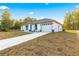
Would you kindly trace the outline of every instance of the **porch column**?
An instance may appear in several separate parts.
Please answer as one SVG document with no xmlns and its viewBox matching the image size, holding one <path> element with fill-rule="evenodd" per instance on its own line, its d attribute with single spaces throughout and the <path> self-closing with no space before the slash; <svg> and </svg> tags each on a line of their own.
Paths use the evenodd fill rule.
<svg viewBox="0 0 79 59">
<path fill-rule="evenodd" d="M 30 24 L 28 24 L 28 32 L 30 29 Z"/>
<path fill-rule="evenodd" d="M 41 25 L 39 24 L 37 24 L 37 31 L 40 31 L 41 29 Z"/>
<path fill-rule="evenodd" d="M 32 31 L 36 30 L 35 29 L 35 25 L 33 23 L 32 25 Z"/>
</svg>

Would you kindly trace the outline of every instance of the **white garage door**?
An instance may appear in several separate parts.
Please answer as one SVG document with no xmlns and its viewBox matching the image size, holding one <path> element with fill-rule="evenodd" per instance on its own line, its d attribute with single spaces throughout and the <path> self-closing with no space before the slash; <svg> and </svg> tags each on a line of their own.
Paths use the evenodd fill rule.
<svg viewBox="0 0 79 59">
<path fill-rule="evenodd" d="M 52 25 L 42 25 L 42 32 L 51 32 L 52 30 Z"/>
</svg>

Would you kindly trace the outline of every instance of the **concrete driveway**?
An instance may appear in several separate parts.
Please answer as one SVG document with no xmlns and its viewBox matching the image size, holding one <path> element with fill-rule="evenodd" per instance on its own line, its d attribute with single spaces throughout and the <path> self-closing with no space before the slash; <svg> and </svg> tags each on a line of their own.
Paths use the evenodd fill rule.
<svg viewBox="0 0 79 59">
<path fill-rule="evenodd" d="M 16 45 L 20 44 L 29 40 L 31 40 L 44 35 L 48 34 L 50 32 L 36 32 L 38 33 L 34 33 L 25 35 L 12 38 L 0 40 L 0 50 L 2 50 Z"/>
</svg>

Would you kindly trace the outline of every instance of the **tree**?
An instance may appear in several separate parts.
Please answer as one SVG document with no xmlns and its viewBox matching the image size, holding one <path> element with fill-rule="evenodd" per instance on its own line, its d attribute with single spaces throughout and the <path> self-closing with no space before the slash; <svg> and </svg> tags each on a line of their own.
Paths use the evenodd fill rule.
<svg viewBox="0 0 79 59">
<path fill-rule="evenodd" d="M 21 20 L 16 20 L 14 24 L 14 29 L 20 29 L 20 28 L 23 23 Z"/>
<path fill-rule="evenodd" d="M 71 13 L 67 13 L 64 19 L 64 24 L 63 25 L 64 29 L 68 29 L 66 30 L 71 29 L 71 23 L 72 25 L 71 18 L 72 18 Z"/>
<path fill-rule="evenodd" d="M 7 31 L 10 30 L 13 24 L 13 20 L 12 22 L 10 14 L 8 10 L 4 10 L 2 14 L 1 27 L 2 32 L 3 31 Z"/>
<path fill-rule="evenodd" d="M 64 18 L 64 24 L 63 25 L 64 29 L 71 30 L 79 30 L 79 7 L 75 9 L 70 13 L 67 13 Z"/>
<path fill-rule="evenodd" d="M 75 9 L 74 13 L 74 17 L 75 25 L 75 29 L 79 29 L 79 7 Z"/>
<path fill-rule="evenodd" d="M 36 20 L 36 18 L 34 18 L 28 17 L 24 19 L 24 23 L 30 22 Z"/>
</svg>

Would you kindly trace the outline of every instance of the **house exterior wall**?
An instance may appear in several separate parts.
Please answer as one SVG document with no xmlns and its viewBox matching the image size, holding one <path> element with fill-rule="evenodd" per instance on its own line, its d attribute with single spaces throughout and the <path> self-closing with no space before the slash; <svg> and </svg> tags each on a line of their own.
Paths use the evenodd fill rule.
<svg viewBox="0 0 79 59">
<path fill-rule="evenodd" d="M 53 32 L 51 31 L 57 32 L 62 31 L 62 26 L 59 24 L 55 22 L 52 22 L 52 24 L 37 24 L 37 30 L 35 30 L 35 24 L 29 25 L 31 24 L 26 25 L 28 26 L 28 30 L 26 30 L 26 26 L 25 25 L 21 26 L 21 30 L 25 32 L 30 32 L 30 28 L 32 32 L 33 31 L 40 32 L 40 31 L 43 32 Z M 31 25 L 32 27 L 33 28 L 30 27 Z"/>
<path fill-rule="evenodd" d="M 61 25 L 59 27 L 59 31 L 63 31 L 63 29 Z"/>
<path fill-rule="evenodd" d="M 30 25 L 26 25 L 28 26 L 28 30 L 26 30 L 26 26 L 24 25 L 22 26 L 21 27 L 21 31 L 28 32 L 29 32 L 30 28 Z"/>
<path fill-rule="evenodd" d="M 62 26 L 57 23 L 53 22 L 53 26 L 54 32 L 57 32 L 62 31 Z"/>
<path fill-rule="evenodd" d="M 22 27 L 21 25 L 21 30 L 24 31 L 26 31 L 26 28 L 24 24 Z"/>
<path fill-rule="evenodd" d="M 53 26 L 54 32 L 58 32 L 58 25 L 54 22 L 53 21 Z"/>
</svg>

